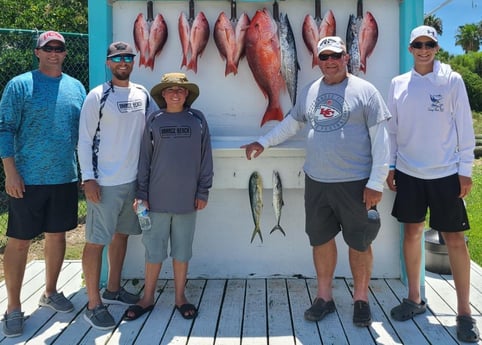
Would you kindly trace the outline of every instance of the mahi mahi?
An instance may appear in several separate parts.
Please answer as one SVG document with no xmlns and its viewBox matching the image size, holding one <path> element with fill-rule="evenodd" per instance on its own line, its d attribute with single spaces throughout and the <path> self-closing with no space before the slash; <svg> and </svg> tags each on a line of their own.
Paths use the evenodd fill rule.
<svg viewBox="0 0 482 345">
<path fill-rule="evenodd" d="M 263 241 L 260 226 L 260 219 L 263 207 L 263 203 L 262 198 L 263 198 L 262 193 L 263 186 L 261 177 L 258 172 L 253 172 L 250 177 L 249 182 L 249 195 L 252 215 L 255 227 L 251 239 L 251 243 L 252 243 L 257 233 L 262 243 Z"/>
<path fill-rule="evenodd" d="M 273 206 L 277 224 L 270 230 L 270 234 L 277 230 L 281 231 L 284 236 L 286 236 L 285 232 L 280 225 L 281 210 L 284 205 L 283 197 L 282 192 L 282 185 L 280 177 L 278 171 L 273 171 L 272 179 L 273 189 Z"/>
</svg>

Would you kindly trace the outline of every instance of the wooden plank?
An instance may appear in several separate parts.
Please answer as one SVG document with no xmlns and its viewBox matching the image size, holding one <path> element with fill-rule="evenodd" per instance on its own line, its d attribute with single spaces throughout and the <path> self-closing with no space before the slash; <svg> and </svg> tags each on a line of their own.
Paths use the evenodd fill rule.
<svg viewBox="0 0 482 345">
<path fill-rule="evenodd" d="M 268 345 L 267 332 L 267 318 L 266 313 L 267 309 L 266 302 L 266 283 L 264 279 L 248 279 L 246 287 L 246 296 L 241 344 L 246 345 Z"/>
<path fill-rule="evenodd" d="M 172 317 L 167 329 L 160 343 L 161 345 L 166 344 L 174 345 L 175 344 L 187 344 L 191 329 L 194 321 L 190 320 L 186 320 L 177 312 L 175 312 Z M 186 295 L 188 300 L 194 305 L 199 306 L 199 302 L 203 293 L 206 282 L 207 281 L 199 279 L 200 280 L 189 280 L 186 286 Z"/>
<path fill-rule="evenodd" d="M 285 279 L 267 279 L 267 302 L 268 307 L 267 312 L 269 344 L 272 345 L 284 345 L 295 344 L 294 339 L 294 334 L 291 321 L 291 315 L 289 306 L 288 295 L 286 288 L 286 283 Z"/>
<path fill-rule="evenodd" d="M 174 285 L 174 281 L 171 279 L 167 281 L 165 285 L 159 284 L 159 288 L 157 292 L 159 294 L 154 309 L 149 316 L 139 331 L 138 335 L 134 343 L 139 345 L 152 343 L 155 339 L 156 344 L 161 340 L 175 311 L 174 306 L 175 294 Z M 135 322 L 137 321 L 130 321 Z"/>
<path fill-rule="evenodd" d="M 219 319 L 218 329 L 214 343 L 214 345 L 240 345 L 241 341 L 241 331 L 243 316 L 244 302 L 246 286 L 246 280 L 234 279 L 236 280 L 228 280 L 225 294 Z"/>
<path fill-rule="evenodd" d="M 338 310 L 334 313 L 329 314 L 320 321 L 316 323 L 318 328 L 321 339 L 323 343 L 332 344 L 349 344 L 345 334 L 344 327 L 342 323 L 339 314 Z M 307 284 L 311 298 L 313 302 L 317 295 L 317 279 L 307 279 Z M 307 305 L 305 307 L 306 310 L 310 305 L 311 303 Z M 336 305 L 337 301 L 334 300 Z"/>
<path fill-rule="evenodd" d="M 306 344 L 314 344 L 321 340 L 316 323 L 304 320 L 304 311 L 310 306 L 311 301 L 307 285 L 305 279 L 287 279 L 286 281 L 291 312 L 291 316 L 294 332 L 295 342 L 297 345 Z"/>
<path fill-rule="evenodd" d="M 189 345 L 212 345 L 216 333 L 217 323 L 221 308 L 226 282 L 225 280 L 208 280 L 206 284 L 199 308 L 199 314 L 195 321 L 187 343 Z"/>
<path fill-rule="evenodd" d="M 136 320 L 130 321 L 124 321 L 121 317 L 119 326 L 113 331 L 106 344 L 133 344 L 137 338 L 139 333 L 144 327 L 151 313 L 146 313 L 141 317 Z M 144 281 L 142 280 L 135 285 L 131 285 L 128 287 L 123 287 L 127 290 L 133 293 L 139 293 L 140 290 L 143 289 Z M 167 282 L 167 280 L 159 280 L 157 283 L 156 293 L 154 297 L 154 304 L 159 296 L 159 292 L 163 289 Z M 129 307 L 123 307 L 125 314 L 125 310 Z M 130 279 L 129 282 L 133 282 Z"/>
</svg>

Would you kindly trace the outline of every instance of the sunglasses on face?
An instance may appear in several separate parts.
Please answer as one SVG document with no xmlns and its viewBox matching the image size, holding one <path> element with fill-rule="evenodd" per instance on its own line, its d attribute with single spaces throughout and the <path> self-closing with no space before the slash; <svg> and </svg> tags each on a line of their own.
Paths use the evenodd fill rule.
<svg viewBox="0 0 482 345">
<path fill-rule="evenodd" d="M 127 55 L 124 56 L 120 55 L 122 56 L 115 56 L 110 58 L 111 61 L 115 63 L 121 63 L 119 62 L 124 61 L 126 63 L 131 63 L 133 60 L 133 56 Z"/>
<path fill-rule="evenodd" d="M 433 49 L 437 46 L 437 42 L 431 41 L 427 41 L 429 42 L 413 42 L 411 45 L 412 48 L 417 49 L 422 49 L 423 46 L 426 49 Z"/>
<path fill-rule="evenodd" d="M 43 51 L 48 53 L 52 52 L 59 53 L 65 52 L 65 47 L 61 46 L 51 46 L 45 45 L 45 46 L 38 48 L 41 49 Z"/>
<path fill-rule="evenodd" d="M 339 53 L 325 54 L 321 54 L 319 55 L 319 59 L 322 61 L 327 61 L 330 57 L 334 60 L 339 60 L 345 54 L 341 52 Z"/>
</svg>

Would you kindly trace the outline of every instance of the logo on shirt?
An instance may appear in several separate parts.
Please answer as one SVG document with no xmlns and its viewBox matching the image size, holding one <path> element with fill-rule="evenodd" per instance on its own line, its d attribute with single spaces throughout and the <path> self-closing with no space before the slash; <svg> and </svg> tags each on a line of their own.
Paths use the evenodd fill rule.
<svg viewBox="0 0 482 345">
<path fill-rule="evenodd" d="M 324 94 L 317 97 L 312 106 L 308 111 L 308 117 L 314 130 L 320 132 L 329 132 L 337 130 L 343 127 L 349 119 L 349 112 L 343 107 L 344 103 L 344 98 L 335 94 Z"/>
<path fill-rule="evenodd" d="M 442 112 L 444 111 L 443 96 L 439 94 L 437 95 L 430 95 L 431 105 L 428 109 L 430 111 L 435 111 Z"/>
<path fill-rule="evenodd" d="M 122 101 L 117 103 L 117 106 L 120 113 L 128 113 L 137 111 L 141 110 L 142 112 L 144 108 L 143 105 L 143 101 L 141 100 L 134 100 L 132 101 Z"/>
<path fill-rule="evenodd" d="M 168 126 L 166 127 L 162 127 L 159 129 L 161 138 L 187 138 L 191 136 L 191 127 L 185 126 L 176 127 L 172 126 Z"/>
</svg>

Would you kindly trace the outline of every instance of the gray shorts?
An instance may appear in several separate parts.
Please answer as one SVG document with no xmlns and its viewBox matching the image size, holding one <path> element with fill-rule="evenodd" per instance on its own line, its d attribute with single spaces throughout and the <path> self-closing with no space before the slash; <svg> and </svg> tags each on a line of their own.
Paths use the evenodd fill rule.
<svg viewBox="0 0 482 345">
<path fill-rule="evenodd" d="M 162 263 L 167 257 L 168 242 L 170 245 L 170 256 L 180 262 L 188 262 L 192 256 L 192 248 L 197 212 L 181 214 L 150 212 L 151 224 L 151 229 L 147 231 L 142 231 L 142 241 L 145 247 L 145 253 L 146 261 L 150 263 Z"/>
<path fill-rule="evenodd" d="M 350 248 L 360 251 L 366 251 L 377 236 L 380 226 L 380 219 L 374 222 L 368 219 L 365 203 L 363 203 L 363 193 L 368 180 L 338 183 L 323 183 L 315 181 L 306 176 L 305 179 L 305 201 L 306 223 L 306 232 L 310 240 L 311 246 L 316 246 L 324 244 L 331 240 L 341 231 L 345 241 Z"/>
<path fill-rule="evenodd" d="M 135 197 L 136 181 L 130 183 L 114 186 L 101 186 L 101 199 L 100 203 L 94 203 L 87 201 L 86 232 L 86 242 L 105 245 L 111 244 L 110 243 L 115 232 L 130 235 L 137 235 L 141 233 L 140 226 L 132 205 Z"/>
</svg>

